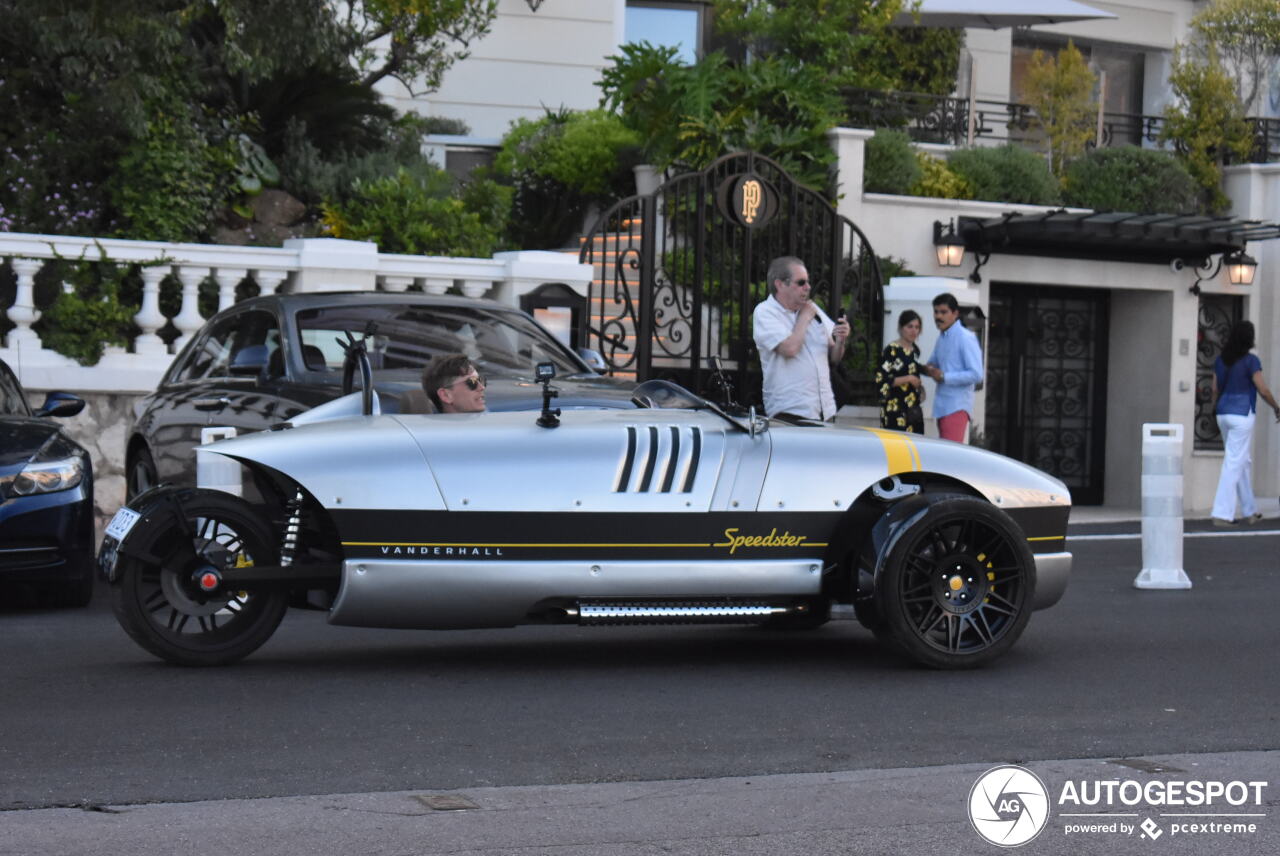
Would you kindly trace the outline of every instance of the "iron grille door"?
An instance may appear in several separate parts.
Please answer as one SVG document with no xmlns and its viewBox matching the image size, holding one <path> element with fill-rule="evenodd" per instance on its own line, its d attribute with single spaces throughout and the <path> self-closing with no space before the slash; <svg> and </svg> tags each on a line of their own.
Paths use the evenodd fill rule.
<svg viewBox="0 0 1280 856">
<path fill-rule="evenodd" d="M 993 284 L 991 293 L 986 442 L 988 447 L 1052 474 L 1067 484 L 1077 504 L 1100 504 L 1103 500 L 1106 380 L 1109 296 L 1105 292 Z"/>
</svg>

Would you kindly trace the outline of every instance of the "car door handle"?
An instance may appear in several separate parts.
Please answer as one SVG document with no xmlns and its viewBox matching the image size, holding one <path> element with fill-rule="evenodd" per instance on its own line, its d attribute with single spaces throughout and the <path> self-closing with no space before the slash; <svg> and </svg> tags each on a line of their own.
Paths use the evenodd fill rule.
<svg viewBox="0 0 1280 856">
<path fill-rule="evenodd" d="M 195 409 L 202 411 L 216 411 L 230 405 L 230 399 L 226 397 L 220 397 L 216 398 L 204 398 L 194 399 L 192 403 Z"/>
</svg>

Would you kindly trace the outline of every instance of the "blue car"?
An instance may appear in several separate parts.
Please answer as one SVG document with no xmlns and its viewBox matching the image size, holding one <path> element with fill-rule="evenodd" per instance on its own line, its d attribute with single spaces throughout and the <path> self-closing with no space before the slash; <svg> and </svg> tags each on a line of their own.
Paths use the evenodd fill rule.
<svg viewBox="0 0 1280 856">
<path fill-rule="evenodd" d="M 32 411 L 14 372 L 0 359 L 0 583 L 29 583 L 48 593 L 55 606 L 84 607 L 91 601 L 94 584 L 93 564 L 94 532 L 92 468 L 89 453 L 46 416 L 71 417 L 83 410 L 84 400 L 70 393 L 50 392 L 40 410 Z"/>
</svg>

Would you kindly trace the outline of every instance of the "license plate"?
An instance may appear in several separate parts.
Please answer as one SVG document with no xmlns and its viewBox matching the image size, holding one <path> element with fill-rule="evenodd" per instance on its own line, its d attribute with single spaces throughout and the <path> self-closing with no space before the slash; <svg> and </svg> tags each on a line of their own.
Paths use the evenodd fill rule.
<svg viewBox="0 0 1280 856">
<path fill-rule="evenodd" d="M 122 507 L 115 514 L 105 530 L 106 535 L 115 538 L 117 542 L 122 542 L 140 518 L 140 514 L 126 507 Z"/>
</svg>

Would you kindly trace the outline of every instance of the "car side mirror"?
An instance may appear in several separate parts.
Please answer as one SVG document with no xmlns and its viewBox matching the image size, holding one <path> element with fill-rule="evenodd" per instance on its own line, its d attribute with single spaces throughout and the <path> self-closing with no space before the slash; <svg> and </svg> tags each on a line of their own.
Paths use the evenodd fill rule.
<svg viewBox="0 0 1280 856">
<path fill-rule="evenodd" d="M 600 352 L 589 348 L 581 347 L 577 349 L 578 356 L 595 372 L 603 374 L 608 371 L 608 366 Z"/>
<path fill-rule="evenodd" d="M 233 356 L 229 369 L 229 374 L 236 376 L 256 376 L 263 372 L 267 364 L 269 356 L 269 348 L 265 345 L 250 345 L 241 349 Z"/>
<path fill-rule="evenodd" d="M 78 414 L 85 408 L 85 400 L 71 393 L 56 391 L 47 393 L 44 405 L 35 412 L 36 416 L 70 417 Z"/>
</svg>

